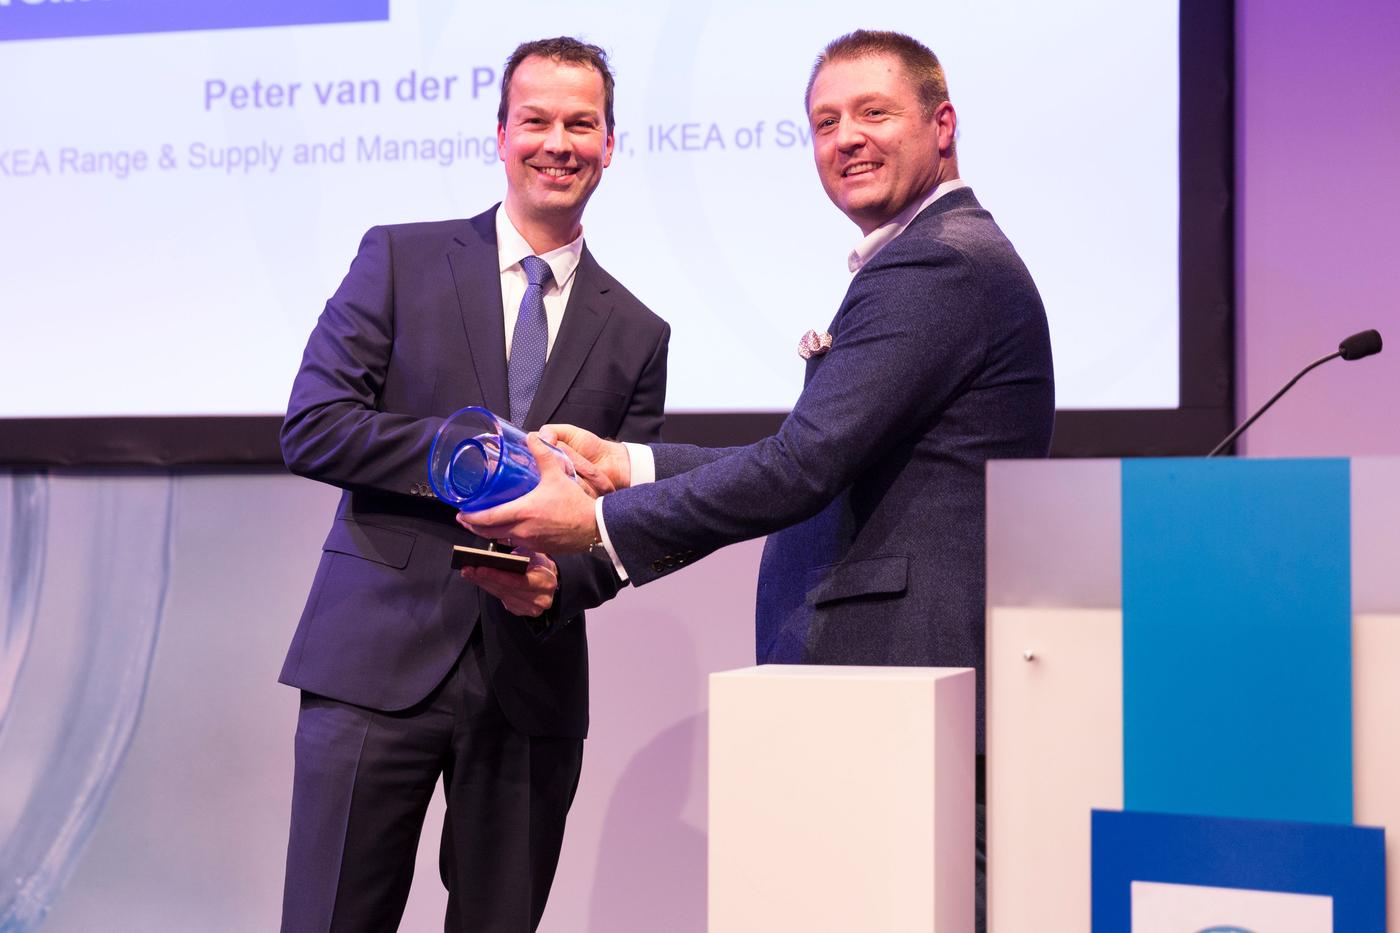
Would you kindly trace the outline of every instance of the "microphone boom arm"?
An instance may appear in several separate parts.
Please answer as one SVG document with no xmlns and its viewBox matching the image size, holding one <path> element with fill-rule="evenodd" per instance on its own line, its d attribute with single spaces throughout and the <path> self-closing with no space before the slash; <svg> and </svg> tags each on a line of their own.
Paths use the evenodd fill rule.
<svg viewBox="0 0 1400 933">
<path fill-rule="evenodd" d="M 1276 393 L 1259 409 L 1233 431 L 1210 452 L 1207 457 L 1214 457 L 1229 447 L 1235 439 L 1261 416 L 1283 395 L 1306 374 L 1315 368 L 1342 355 L 1341 349 L 1318 359 L 1308 365 Z"/>
</svg>

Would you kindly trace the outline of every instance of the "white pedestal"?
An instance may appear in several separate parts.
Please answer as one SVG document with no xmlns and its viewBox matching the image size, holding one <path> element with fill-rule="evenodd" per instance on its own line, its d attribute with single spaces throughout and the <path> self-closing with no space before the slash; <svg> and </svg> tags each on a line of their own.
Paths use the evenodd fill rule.
<svg viewBox="0 0 1400 933">
<path fill-rule="evenodd" d="M 862 930 L 968 933 L 974 925 L 975 673 L 969 669 L 767 665 L 710 675 L 709 928 L 714 933 L 799 930 L 809 933 Z"/>
</svg>

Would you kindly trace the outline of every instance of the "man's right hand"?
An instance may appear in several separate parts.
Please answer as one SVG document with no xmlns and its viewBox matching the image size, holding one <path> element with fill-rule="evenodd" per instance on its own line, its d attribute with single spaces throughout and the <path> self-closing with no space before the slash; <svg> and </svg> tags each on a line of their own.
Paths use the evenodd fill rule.
<svg viewBox="0 0 1400 933">
<path fill-rule="evenodd" d="M 631 471 L 630 457 L 625 446 L 619 442 L 605 440 L 584 429 L 569 424 L 549 424 L 542 427 L 539 432 L 542 438 L 564 450 L 574 463 L 580 483 L 594 498 L 629 486 Z"/>
</svg>

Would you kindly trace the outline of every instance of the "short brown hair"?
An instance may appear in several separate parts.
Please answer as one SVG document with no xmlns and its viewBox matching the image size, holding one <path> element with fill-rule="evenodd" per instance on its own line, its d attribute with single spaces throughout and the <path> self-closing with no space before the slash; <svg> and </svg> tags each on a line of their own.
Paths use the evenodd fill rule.
<svg viewBox="0 0 1400 933">
<path fill-rule="evenodd" d="M 889 31 L 857 30 L 831 41 L 816 59 L 806 88 L 805 107 L 809 108 L 811 91 L 818 74 L 828 64 L 835 61 L 857 59 L 880 55 L 890 55 L 899 59 L 908 75 L 916 86 L 924 119 L 930 119 L 938 105 L 949 100 L 946 78 L 936 55 L 926 46 L 906 34 Z"/>
<path fill-rule="evenodd" d="M 530 41 L 522 44 L 513 51 L 506 62 L 503 74 L 498 112 L 498 124 L 505 125 L 510 87 L 513 76 L 519 65 L 526 59 L 533 56 L 548 58 L 556 62 L 589 67 L 598 72 L 603 81 L 605 118 L 608 134 L 612 134 L 614 127 L 614 79 L 607 61 L 607 54 L 601 47 L 583 42 L 570 36 Z"/>
</svg>

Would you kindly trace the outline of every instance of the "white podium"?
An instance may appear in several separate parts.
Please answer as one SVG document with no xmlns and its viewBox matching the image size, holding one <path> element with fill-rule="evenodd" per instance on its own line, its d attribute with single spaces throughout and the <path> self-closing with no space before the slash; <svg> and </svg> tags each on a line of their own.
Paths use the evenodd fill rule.
<svg viewBox="0 0 1400 933">
<path fill-rule="evenodd" d="M 974 924 L 975 674 L 969 669 L 766 665 L 711 675 L 709 726 L 709 929 L 715 933 L 872 930 L 968 933 Z"/>
</svg>

